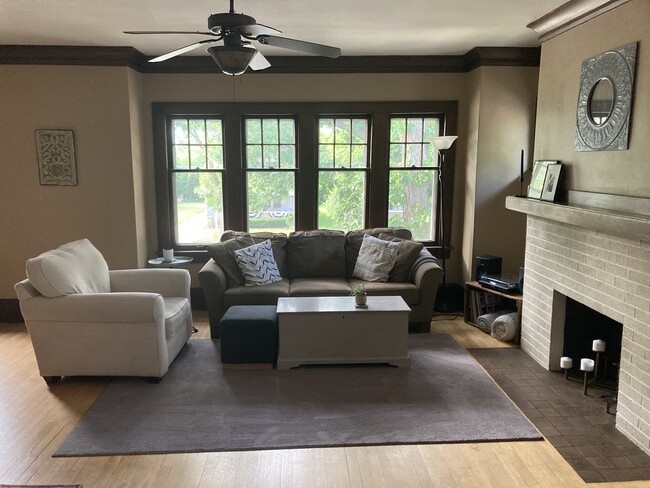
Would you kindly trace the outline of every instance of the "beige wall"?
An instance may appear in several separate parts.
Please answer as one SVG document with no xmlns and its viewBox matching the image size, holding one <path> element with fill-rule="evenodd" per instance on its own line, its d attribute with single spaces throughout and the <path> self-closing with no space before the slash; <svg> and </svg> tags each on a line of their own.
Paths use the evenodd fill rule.
<svg viewBox="0 0 650 488">
<path fill-rule="evenodd" d="M 647 158 L 650 153 L 650 139 L 648 133 L 650 112 L 648 108 L 650 98 L 650 2 L 646 0 L 633 0 L 603 15 L 546 42 L 542 46 L 535 155 L 535 159 L 557 159 L 566 164 L 567 188 L 578 190 L 646 197 L 650 197 L 650 165 Z M 577 101 L 582 60 L 639 40 L 636 69 L 635 95 L 632 110 L 632 121 L 628 151 L 575 152 L 574 148 Z"/>
<path fill-rule="evenodd" d="M 524 150 L 525 160 L 529 160 L 532 151 L 538 76 L 538 68 L 483 67 L 475 70 L 480 79 L 476 85 L 479 92 L 478 133 L 476 144 L 476 166 L 474 186 L 474 232 L 466 232 L 465 239 L 472 239 L 474 244 L 470 262 L 465 263 L 471 275 L 474 269 L 474 258 L 479 255 L 497 255 L 503 258 L 503 275 L 517 276 L 519 268 L 524 262 L 526 215 L 505 210 L 505 197 L 520 193 L 519 177 L 520 173 L 521 150 Z M 470 222 L 465 222 L 466 229 Z M 526 162 L 525 169 L 529 166 Z"/>
<path fill-rule="evenodd" d="M 107 67 L 23 66 L 1 65 L 0 70 L 0 145 L 3 149 L 0 155 L 0 194 L 2 213 L 0 228 L 0 298 L 15 298 L 13 284 L 23 278 L 26 259 L 66 242 L 87 237 L 100 249 L 112 268 L 137 266 L 137 260 L 133 183 L 132 142 L 129 114 L 128 68 Z M 70 129 L 74 131 L 78 179 L 78 186 L 40 186 L 39 181 L 35 137 L 35 129 Z"/>
<path fill-rule="evenodd" d="M 483 68 L 468 74 L 407 74 L 283 75 L 259 74 L 232 78 L 216 74 L 140 74 L 122 67 L 0 66 L 0 105 L 4 108 L 0 124 L 0 142 L 5 150 L 1 156 L 3 177 L 0 181 L 0 196 L 3 208 L 0 289 L 0 298 L 14 298 L 13 284 L 24 277 L 24 265 L 27 258 L 71 240 L 87 237 L 105 254 L 111 268 L 144 266 L 147 259 L 157 252 L 151 113 L 151 101 L 324 101 L 459 100 L 459 120 L 456 158 L 453 219 L 451 237 L 452 257 L 448 262 L 449 282 L 463 282 L 468 264 L 461 254 L 466 230 L 463 225 L 467 194 L 471 205 L 474 189 L 465 176 L 468 143 L 472 145 L 473 159 L 472 174 L 482 172 L 481 147 L 478 128 L 486 116 L 491 124 L 507 117 L 511 104 L 505 104 L 493 118 L 485 114 L 485 108 L 494 109 L 492 105 L 473 104 L 470 111 L 468 80 L 480 85 L 486 77 Z M 75 131 L 79 184 L 75 187 L 39 186 L 34 135 L 36 128 L 71 129 Z M 490 68 L 488 79 L 492 85 L 498 83 L 502 69 L 506 79 L 520 70 L 514 68 Z M 491 203 L 490 192 L 503 193 L 502 181 L 482 188 L 481 199 Z M 474 255 L 473 248 L 480 245 L 484 235 L 473 233 L 464 254 Z M 490 131 L 490 146 L 499 146 L 495 139 L 508 135 Z M 200 265 L 194 265 L 191 270 L 195 279 Z M 488 95 L 498 91 L 490 85 Z"/>
</svg>

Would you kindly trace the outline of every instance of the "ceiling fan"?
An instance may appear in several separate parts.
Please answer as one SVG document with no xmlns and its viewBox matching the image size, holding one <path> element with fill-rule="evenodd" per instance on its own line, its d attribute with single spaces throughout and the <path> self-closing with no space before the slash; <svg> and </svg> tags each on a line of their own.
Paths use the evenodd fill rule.
<svg viewBox="0 0 650 488">
<path fill-rule="evenodd" d="M 210 15 L 208 19 L 208 31 L 124 31 L 125 34 L 196 34 L 210 36 L 210 38 L 199 41 L 154 58 L 148 62 L 161 62 L 203 46 L 208 46 L 223 40 L 223 45 L 209 47 L 207 50 L 220 68 L 225 74 L 236 75 L 244 73 L 249 66 L 254 70 L 261 70 L 270 67 L 269 61 L 254 47 L 250 41 L 255 41 L 263 45 L 273 46 L 330 58 L 337 58 L 342 54 L 339 48 L 293 39 L 276 36 L 282 31 L 262 24 L 258 24 L 253 17 L 234 11 L 234 0 L 230 0 L 230 10 L 226 13 L 218 13 Z"/>
</svg>

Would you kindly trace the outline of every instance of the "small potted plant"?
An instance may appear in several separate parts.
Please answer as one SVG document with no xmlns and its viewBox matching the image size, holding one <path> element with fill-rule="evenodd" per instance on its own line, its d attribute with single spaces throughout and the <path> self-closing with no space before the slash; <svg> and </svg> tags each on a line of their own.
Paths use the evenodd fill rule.
<svg viewBox="0 0 650 488">
<path fill-rule="evenodd" d="M 357 307 L 362 308 L 367 307 L 367 293 L 363 284 L 361 283 L 352 283 L 350 285 L 351 291 L 350 295 L 355 297 L 355 302 Z"/>
</svg>

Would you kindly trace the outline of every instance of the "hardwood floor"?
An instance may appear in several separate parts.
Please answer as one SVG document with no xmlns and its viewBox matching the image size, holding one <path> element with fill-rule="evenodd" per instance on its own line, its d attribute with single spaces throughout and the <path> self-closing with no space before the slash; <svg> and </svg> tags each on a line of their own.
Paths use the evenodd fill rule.
<svg viewBox="0 0 650 488">
<path fill-rule="evenodd" d="M 38 374 L 29 338 L 23 324 L 0 324 L 0 483 L 59 484 L 82 483 L 85 488 L 100 487 L 261 487 L 361 487 L 365 488 L 424 487 L 588 487 L 548 442 L 517 442 L 334 448 L 211 453 L 67 458 L 51 458 L 52 454 L 109 383 L 103 379 L 67 379 L 49 388 Z M 451 319 L 434 319 L 432 330 L 436 332 L 450 332 L 463 347 L 510 347 L 465 324 L 461 318 Z M 210 338 L 206 313 L 195 313 L 195 324 L 199 330 L 193 338 Z M 595 483 L 593 488 L 648 488 L 648 482 Z"/>
</svg>

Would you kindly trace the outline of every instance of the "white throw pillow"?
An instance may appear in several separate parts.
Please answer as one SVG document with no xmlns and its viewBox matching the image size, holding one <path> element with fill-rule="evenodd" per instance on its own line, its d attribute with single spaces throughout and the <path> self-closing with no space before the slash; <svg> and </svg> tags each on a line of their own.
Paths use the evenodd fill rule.
<svg viewBox="0 0 650 488">
<path fill-rule="evenodd" d="M 270 240 L 266 240 L 258 244 L 238 250 L 234 251 L 235 258 L 245 280 L 245 286 L 253 286 L 269 284 L 279 281 L 282 279 L 274 257 Z"/>
<path fill-rule="evenodd" d="M 105 293 L 110 292 L 110 280 L 108 266 L 102 255 L 87 238 L 65 244 L 54 250 L 48 251 L 28 260 L 26 266 L 27 277 L 33 286 L 43 295 L 47 297 L 55 297 L 73 294 L 98 293 Z"/>
<path fill-rule="evenodd" d="M 353 273 L 353 277 L 373 282 L 384 282 L 388 281 L 390 272 L 395 264 L 397 256 L 398 243 L 385 241 L 376 238 L 366 234 L 363 239 Z"/>
</svg>

